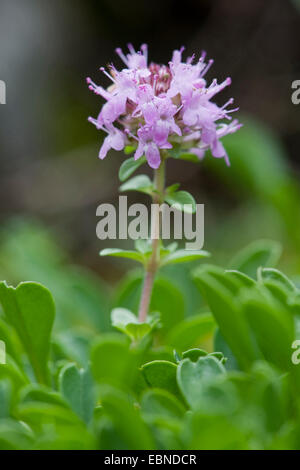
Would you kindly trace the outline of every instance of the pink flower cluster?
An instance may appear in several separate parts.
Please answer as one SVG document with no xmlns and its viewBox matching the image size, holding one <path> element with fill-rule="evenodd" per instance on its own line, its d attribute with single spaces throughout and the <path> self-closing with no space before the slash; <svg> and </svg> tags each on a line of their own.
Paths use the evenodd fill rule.
<svg viewBox="0 0 300 470">
<path fill-rule="evenodd" d="M 126 67 L 119 72 L 112 64 L 109 68 L 109 74 L 104 68 L 100 69 L 108 76 L 112 83 L 107 89 L 97 85 L 88 77 L 87 82 L 90 89 L 106 100 L 96 120 L 90 117 L 89 121 L 107 134 L 100 150 L 99 156 L 102 160 L 111 148 L 120 152 L 126 145 L 134 145 L 136 149 L 134 156 L 136 160 L 145 154 L 150 166 L 155 169 L 159 167 L 161 159 L 161 149 L 170 149 L 175 145 L 180 145 L 185 152 L 192 152 L 202 159 L 206 150 L 210 148 L 213 156 L 217 158 L 224 158 L 229 166 L 229 160 L 220 138 L 239 129 L 242 125 L 236 120 L 231 120 L 230 114 L 238 109 L 227 109 L 233 102 L 232 98 L 221 107 L 211 101 L 213 97 L 231 83 L 230 77 L 219 84 L 215 78 L 208 87 L 204 76 L 212 64 L 212 59 L 205 64 L 205 52 L 201 55 L 198 61 L 194 63 L 194 56 L 187 58 L 186 62 L 182 61 L 183 48 L 174 51 L 168 66 L 152 63 L 148 65 L 146 45 L 142 45 L 140 51 L 135 52 L 133 46 L 129 45 L 129 53 L 125 56 L 120 48 L 116 50 Z M 230 121 L 220 123 L 220 119 Z"/>
</svg>

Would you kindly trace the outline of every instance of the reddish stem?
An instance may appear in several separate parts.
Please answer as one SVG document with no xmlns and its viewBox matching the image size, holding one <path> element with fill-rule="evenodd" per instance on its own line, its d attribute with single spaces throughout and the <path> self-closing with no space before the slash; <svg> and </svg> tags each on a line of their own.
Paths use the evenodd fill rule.
<svg viewBox="0 0 300 470">
<path fill-rule="evenodd" d="M 145 322 L 147 318 L 156 273 L 159 266 L 159 255 L 160 241 L 159 237 L 160 231 L 160 218 L 159 214 L 154 222 L 154 225 L 152 232 L 153 236 L 152 243 L 152 253 L 149 261 L 146 267 L 145 275 L 142 293 L 139 310 L 139 322 Z M 163 201 L 164 185 L 164 166 L 165 164 L 163 158 L 160 166 L 155 172 L 155 176 L 154 180 L 156 193 L 153 198 L 153 202 L 160 205 Z"/>
</svg>

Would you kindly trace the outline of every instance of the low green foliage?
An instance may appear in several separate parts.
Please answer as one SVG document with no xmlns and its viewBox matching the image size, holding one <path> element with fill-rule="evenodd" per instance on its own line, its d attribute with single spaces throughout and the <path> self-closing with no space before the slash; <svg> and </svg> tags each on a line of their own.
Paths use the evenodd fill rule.
<svg viewBox="0 0 300 470">
<path fill-rule="evenodd" d="M 149 316 L 145 322 L 139 323 L 137 317 L 143 275 L 138 270 L 125 278 L 112 296 L 92 287 L 98 282 L 86 273 L 75 274 L 68 267 L 60 268 L 57 284 L 51 271 L 59 262 L 58 258 L 47 259 L 48 278 L 54 294 L 54 301 L 48 289 L 35 282 L 24 282 L 13 288 L 2 282 L 0 286 L 0 339 L 6 343 L 6 364 L 0 364 L 0 449 L 294 449 L 300 449 L 299 433 L 300 405 L 299 399 L 300 369 L 291 359 L 295 349 L 292 345 L 299 331 L 300 293 L 296 283 L 275 267 L 281 248 L 273 242 L 259 241 L 238 253 L 226 269 L 202 262 L 207 252 L 180 253 L 174 244 L 160 250 L 163 263 L 179 262 L 181 256 L 187 256 L 185 268 L 178 271 L 177 264 L 165 267 L 156 279 L 151 299 Z M 146 260 L 150 252 L 148 240 L 137 240 L 134 253 Z M 69 300 L 63 302 L 62 286 L 76 303 L 72 317 Z M 105 254 L 116 254 L 111 250 Z"/>
</svg>

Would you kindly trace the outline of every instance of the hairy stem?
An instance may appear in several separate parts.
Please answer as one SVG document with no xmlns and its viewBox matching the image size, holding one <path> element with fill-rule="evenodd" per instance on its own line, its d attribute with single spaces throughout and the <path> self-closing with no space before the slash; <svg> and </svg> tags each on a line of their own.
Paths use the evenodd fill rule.
<svg viewBox="0 0 300 470">
<path fill-rule="evenodd" d="M 160 215 L 158 211 L 153 222 L 153 227 L 151 227 L 152 243 L 152 253 L 145 270 L 145 275 L 141 299 L 139 311 L 139 322 L 145 322 L 146 320 L 150 303 L 153 286 L 156 273 L 159 266 L 160 256 L 159 257 L 160 245 Z M 163 157 L 159 168 L 154 172 L 154 183 L 156 192 L 153 197 L 153 204 L 160 204 L 163 202 L 163 198 L 165 179 L 165 163 Z"/>
</svg>

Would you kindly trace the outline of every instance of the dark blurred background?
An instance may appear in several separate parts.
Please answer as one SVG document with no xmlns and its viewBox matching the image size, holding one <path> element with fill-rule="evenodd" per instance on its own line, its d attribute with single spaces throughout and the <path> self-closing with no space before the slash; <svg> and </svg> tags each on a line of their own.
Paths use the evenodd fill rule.
<svg viewBox="0 0 300 470">
<path fill-rule="evenodd" d="M 0 202 L 2 239 L 5 246 L 15 237 L 15 244 L 22 253 L 22 234 L 29 226 L 46 226 L 73 257 L 75 262 L 92 268 L 107 279 L 118 280 L 128 265 L 122 261 L 98 259 L 98 251 L 105 245 L 96 238 L 96 207 L 102 202 L 116 202 L 118 197 L 118 169 L 125 156 L 112 152 L 102 163 L 97 158 L 102 136 L 87 120 L 88 115 L 96 116 L 102 102 L 86 88 L 85 77 L 92 76 L 96 82 L 108 83 L 98 69 L 112 61 L 119 67 L 120 61 L 113 51 L 119 46 L 124 48 L 131 41 L 137 49 L 142 42 L 148 43 L 150 59 L 156 62 L 169 62 L 173 49 L 185 45 L 187 54 L 200 54 L 203 49 L 216 61 L 207 78 L 223 80 L 228 74 L 233 80 L 232 86 L 219 97 L 223 103 L 232 95 L 240 109 L 237 117 L 245 124 L 240 136 L 228 141 L 228 150 L 233 166 L 228 170 L 221 161 L 197 165 L 173 160 L 168 163 L 168 182 L 182 182 L 182 188 L 192 192 L 196 199 L 206 205 L 206 248 L 220 255 L 220 260 L 252 239 L 267 237 L 281 240 L 285 245 L 286 261 L 291 267 L 299 244 L 299 107 L 291 103 L 291 83 L 300 77 L 300 3 L 296 0 L 239 0 L 131 1 L 27 0 L 0 0 L 0 78 L 7 84 L 7 105 L 0 105 Z M 13 263 L 18 264 L 17 254 Z M 136 201 L 137 195 L 130 195 Z"/>
</svg>

